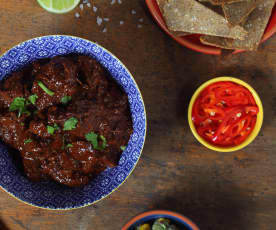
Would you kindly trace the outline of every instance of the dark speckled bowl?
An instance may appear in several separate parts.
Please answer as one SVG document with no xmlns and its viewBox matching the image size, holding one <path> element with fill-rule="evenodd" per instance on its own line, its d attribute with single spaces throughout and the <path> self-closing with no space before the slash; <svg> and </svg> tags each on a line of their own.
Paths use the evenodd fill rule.
<svg viewBox="0 0 276 230">
<path fill-rule="evenodd" d="M 88 55 L 98 60 L 125 91 L 128 96 L 133 123 L 133 133 L 126 148 L 121 157 L 118 166 L 111 169 L 107 169 L 87 185 L 79 188 L 71 188 L 52 182 L 32 182 L 25 177 L 23 172 L 15 161 L 10 155 L 6 146 L 0 143 L 0 187 L 16 198 L 28 204 L 42 208 L 58 210 L 80 208 L 94 203 L 104 198 L 114 191 L 124 182 L 134 169 L 138 161 L 142 151 L 146 135 L 146 115 L 143 100 L 135 80 L 125 66 L 112 54 L 101 46 L 87 40 L 70 36 L 54 36 L 38 37 L 22 43 L 14 47 L 5 53 L 0 59 L 0 81 L 11 73 L 32 62 L 38 59 L 46 58 L 73 53 Z"/>
</svg>

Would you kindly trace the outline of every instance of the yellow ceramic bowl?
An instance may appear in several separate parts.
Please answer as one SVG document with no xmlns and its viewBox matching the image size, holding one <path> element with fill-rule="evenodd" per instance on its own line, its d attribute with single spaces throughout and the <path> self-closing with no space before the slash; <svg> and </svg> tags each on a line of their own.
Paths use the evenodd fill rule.
<svg viewBox="0 0 276 230">
<path fill-rule="evenodd" d="M 261 128 L 263 120 L 263 108 L 262 103 L 257 93 L 256 92 L 250 85 L 243 81 L 239 79 L 231 77 L 219 77 L 210 80 L 201 85 L 195 92 L 190 101 L 188 111 L 188 119 L 189 125 L 193 134 L 199 142 L 205 146 L 206 147 L 213 150 L 221 152 L 228 152 L 235 151 L 241 149 L 245 147 L 253 141 L 258 134 Z M 240 145 L 229 147 L 222 147 L 214 145 L 206 141 L 197 133 L 196 129 L 192 120 L 192 109 L 195 101 L 201 92 L 209 85 L 216 82 L 220 82 L 221 81 L 230 81 L 236 83 L 245 87 L 251 92 L 254 98 L 259 109 L 259 112 L 257 116 L 257 120 L 254 129 L 244 142 L 243 141 Z"/>
</svg>

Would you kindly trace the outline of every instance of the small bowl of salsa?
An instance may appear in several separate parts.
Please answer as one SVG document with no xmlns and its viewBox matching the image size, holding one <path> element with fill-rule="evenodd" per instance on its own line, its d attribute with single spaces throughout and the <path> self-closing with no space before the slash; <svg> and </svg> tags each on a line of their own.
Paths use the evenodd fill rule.
<svg viewBox="0 0 276 230">
<path fill-rule="evenodd" d="M 192 133 L 201 144 L 210 149 L 221 152 L 229 152 L 238 150 L 244 148 L 254 140 L 258 134 L 261 128 L 263 120 L 263 108 L 261 100 L 255 90 L 247 83 L 239 79 L 231 77 L 219 77 L 210 80 L 201 85 L 195 92 L 190 101 L 188 112 L 188 120 Z"/>
</svg>

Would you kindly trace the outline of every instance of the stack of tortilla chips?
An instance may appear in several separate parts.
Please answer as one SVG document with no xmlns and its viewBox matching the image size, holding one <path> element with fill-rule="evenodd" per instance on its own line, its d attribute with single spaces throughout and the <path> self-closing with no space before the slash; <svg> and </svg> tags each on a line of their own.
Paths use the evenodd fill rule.
<svg viewBox="0 0 276 230">
<path fill-rule="evenodd" d="M 168 28 L 175 36 L 182 36 L 190 34 L 201 34 L 200 41 L 204 44 L 210 45 L 227 49 L 237 49 L 256 50 L 261 40 L 269 19 L 276 0 L 157 0 L 158 4 L 166 22 Z"/>
</svg>

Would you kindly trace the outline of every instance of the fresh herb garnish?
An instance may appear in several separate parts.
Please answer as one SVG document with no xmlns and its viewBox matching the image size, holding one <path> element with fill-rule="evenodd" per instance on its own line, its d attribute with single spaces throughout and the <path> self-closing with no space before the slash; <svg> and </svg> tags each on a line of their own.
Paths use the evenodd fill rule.
<svg viewBox="0 0 276 230">
<path fill-rule="evenodd" d="M 73 98 L 70 96 L 64 96 L 65 97 L 62 97 L 61 102 L 62 104 L 66 104 Z"/>
<path fill-rule="evenodd" d="M 71 144 L 67 144 L 66 147 L 67 148 L 73 147 L 73 145 Z"/>
<path fill-rule="evenodd" d="M 24 144 L 31 143 L 32 141 L 32 139 L 26 139 L 25 141 L 24 139 Z"/>
<path fill-rule="evenodd" d="M 120 148 L 123 152 L 126 148 L 126 146 L 120 146 Z"/>
<path fill-rule="evenodd" d="M 106 147 L 107 143 L 106 138 L 102 135 L 99 136 L 102 141 L 102 148 L 104 149 Z"/>
<path fill-rule="evenodd" d="M 47 128 L 47 132 L 52 135 L 53 135 L 55 130 L 54 127 L 48 125 Z"/>
<path fill-rule="evenodd" d="M 98 135 L 96 133 L 92 132 L 88 133 L 85 135 L 86 140 L 92 144 L 94 148 L 98 146 L 98 139 L 97 141 Z"/>
<path fill-rule="evenodd" d="M 40 81 L 38 81 L 38 84 L 43 91 L 49 95 L 52 96 L 54 95 L 54 92 L 49 89 Z"/>
<path fill-rule="evenodd" d="M 36 94 L 34 94 L 30 96 L 29 95 L 28 99 L 34 106 L 38 97 Z"/>
<path fill-rule="evenodd" d="M 54 128 L 55 130 L 59 130 L 60 129 L 58 125 L 55 123 L 54 124 Z"/>
<path fill-rule="evenodd" d="M 54 127 L 48 125 L 47 128 L 47 132 L 52 135 L 53 135 L 55 130 Z"/>
<path fill-rule="evenodd" d="M 107 143 L 106 138 L 102 135 L 97 135 L 96 133 L 92 132 L 85 134 L 85 136 L 86 140 L 92 144 L 94 149 L 99 150 L 104 150 L 104 149 L 107 145 Z M 98 138 L 100 138 L 102 142 L 101 146 L 98 141 Z"/>
<path fill-rule="evenodd" d="M 55 122 L 54 126 L 47 125 L 47 132 L 52 135 L 53 135 L 56 130 L 59 130 L 59 127 Z"/>
<path fill-rule="evenodd" d="M 25 125 L 24 122 L 20 122 L 20 125 L 23 126 Z"/>
<path fill-rule="evenodd" d="M 30 115 L 30 112 L 26 109 L 25 98 L 21 97 L 16 97 L 10 105 L 9 110 L 10 112 L 18 110 L 18 117 L 19 117 L 24 113 L 28 115 Z"/>
<path fill-rule="evenodd" d="M 78 122 L 78 120 L 76 118 L 72 117 L 70 118 L 69 119 L 65 121 L 63 130 L 65 131 L 69 131 L 76 128 L 76 126 Z"/>
</svg>

